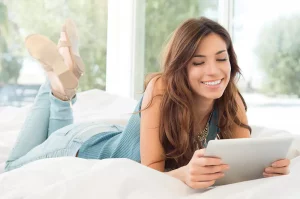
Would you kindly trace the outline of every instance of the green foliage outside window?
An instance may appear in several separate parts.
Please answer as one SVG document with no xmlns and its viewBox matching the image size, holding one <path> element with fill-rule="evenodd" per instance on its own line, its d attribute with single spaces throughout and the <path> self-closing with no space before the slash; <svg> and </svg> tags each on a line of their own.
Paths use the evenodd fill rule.
<svg viewBox="0 0 300 199">
<path fill-rule="evenodd" d="M 107 12 L 107 0 L 63 0 L 54 0 L 50 1 L 46 0 L 11 0 L 0 4 L 0 28 L 1 32 L 0 37 L 0 42 L 1 62 L 0 68 L 1 72 L 0 83 L 17 83 L 22 58 L 28 55 L 24 45 L 24 41 L 27 35 L 35 33 L 42 34 L 50 38 L 53 42 L 57 43 L 62 25 L 66 18 L 72 18 L 78 26 L 80 34 L 80 52 L 86 65 L 86 72 L 80 82 L 80 89 L 85 90 L 93 88 L 105 89 L 106 63 L 106 52 Z M 2 34 L 3 30 L 7 32 L 5 35 Z M 2 52 L 7 52 L 5 56 Z"/>
<path fill-rule="evenodd" d="M 266 77 L 264 80 L 265 83 L 263 92 L 273 95 L 280 94 L 296 95 L 300 97 L 300 36 L 300 25 L 299 27 L 300 16 L 293 16 L 291 17 L 281 17 L 269 24 L 265 25 L 261 32 L 256 50 L 259 62 L 259 66 L 263 71 Z"/>
<path fill-rule="evenodd" d="M 0 84 L 12 83 L 16 83 L 19 76 L 19 72 L 22 66 L 22 61 L 28 54 L 24 45 L 24 41 L 27 35 L 35 33 L 43 34 L 56 43 L 59 37 L 60 29 L 66 18 L 72 18 L 78 26 L 80 34 L 80 52 L 86 65 L 86 72 L 80 82 L 80 90 L 86 90 L 94 88 L 105 89 L 106 68 L 107 16 L 107 0 L 29 0 L 3 0 L 5 3 L 0 3 Z M 215 16 L 217 12 L 218 0 L 145 0 L 146 11 L 145 16 L 145 26 L 146 30 L 145 43 L 145 73 L 154 72 L 159 70 L 158 58 L 163 46 L 170 35 L 181 22 L 191 17 L 199 17 L 206 11 L 211 10 Z"/>
<path fill-rule="evenodd" d="M 159 65 L 160 53 L 169 38 L 171 34 L 181 23 L 189 18 L 193 18 L 202 16 L 207 11 L 211 10 L 214 15 L 217 14 L 218 8 L 218 1 L 210 0 L 183 0 L 185 1 L 177 0 L 146 0 L 146 26 L 145 57 L 145 73 L 156 72 L 160 70 Z M 215 17 L 210 17 L 214 20 L 218 19 Z"/>
</svg>

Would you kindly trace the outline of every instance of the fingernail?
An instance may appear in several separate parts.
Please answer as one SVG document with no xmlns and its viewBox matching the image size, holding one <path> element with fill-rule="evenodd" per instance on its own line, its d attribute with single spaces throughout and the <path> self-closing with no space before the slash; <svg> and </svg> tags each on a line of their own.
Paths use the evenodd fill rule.
<svg viewBox="0 0 300 199">
<path fill-rule="evenodd" d="M 272 167 L 276 167 L 277 165 L 278 164 L 274 163 L 273 162 Z"/>
<path fill-rule="evenodd" d="M 228 164 L 227 166 L 226 164 L 225 169 L 229 169 L 230 168 Z"/>
<path fill-rule="evenodd" d="M 266 168 L 265 171 L 268 172 L 270 171 L 270 168 Z"/>
</svg>

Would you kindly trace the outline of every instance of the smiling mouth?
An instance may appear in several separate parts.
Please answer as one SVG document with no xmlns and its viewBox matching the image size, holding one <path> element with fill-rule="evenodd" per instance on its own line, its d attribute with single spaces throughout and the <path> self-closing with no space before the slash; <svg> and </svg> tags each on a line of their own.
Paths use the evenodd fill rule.
<svg viewBox="0 0 300 199">
<path fill-rule="evenodd" d="M 206 85 L 212 86 L 219 85 L 223 79 L 219 79 L 221 80 L 209 81 L 202 81 L 201 83 L 205 84 Z"/>
</svg>

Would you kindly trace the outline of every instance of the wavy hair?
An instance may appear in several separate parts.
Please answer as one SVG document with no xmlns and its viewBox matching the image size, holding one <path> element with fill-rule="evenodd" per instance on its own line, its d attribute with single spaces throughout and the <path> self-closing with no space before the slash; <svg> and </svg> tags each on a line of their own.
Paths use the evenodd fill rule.
<svg viewBox="0 0 300 199">
<path fill-rule="evenodd" d="M 164 94 L 159 96 L 162 100 L 160 109 L 161 115 L 159 127 L 160 140 L 164 148 L 166 160 L 165 167 L 170 169 L 174 169 L 186 165 L 191 159 L 196 148 L 194 144 L 195 128 L 199 123 L 196 118 L 193 107 L 193 93 L 188 80 L 187 65 L 195 53 L 202 38 L 212 33 L 219 35 L 226 43 L 231 69 L 230 80 L 223 94 L 220 98 L 214 101 L 219 113 L 218 126 L 221 130 L 220 135 L 222 139 L 230 138 L 232 125 L 236 124 L 251 131 L 251 128 L 247 125 L 242 123 L 237 116 L 237 112 L 238 106 L 235 98 L 239 94 L 247 110 L 246 104 L 237 87 L 236 83 L 241 73 L 238 65 L 236 56 L 229 33 L 218 23 L 204 17 L 195 19 L 193 18 L 186 21 L 177 28 L 166 46 L 162 60 L 162 72 L 149 75 L 145 82 L 145 89 L 151 79 L 157 76 L 162 79 L 165 90 Z M 149 104 L 146 108 L 152 103 L 153 97 Z"/>
</svg>

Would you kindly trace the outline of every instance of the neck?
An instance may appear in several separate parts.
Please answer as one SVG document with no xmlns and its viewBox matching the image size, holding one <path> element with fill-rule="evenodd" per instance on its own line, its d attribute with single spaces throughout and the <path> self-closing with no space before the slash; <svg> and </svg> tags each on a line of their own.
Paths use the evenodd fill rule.
<svg viewBox="0 0 300 199">
<path fill-rule="evenodd" d="M 195 105 L 196 115 L 199 119 L 201 121 L 205 120 L 206 121 L 213 110 L 214 102 L 216 100 L 210 99 L 206 99 L 202 97 L 196 97 L 195 100 Z"/>
</svg>

